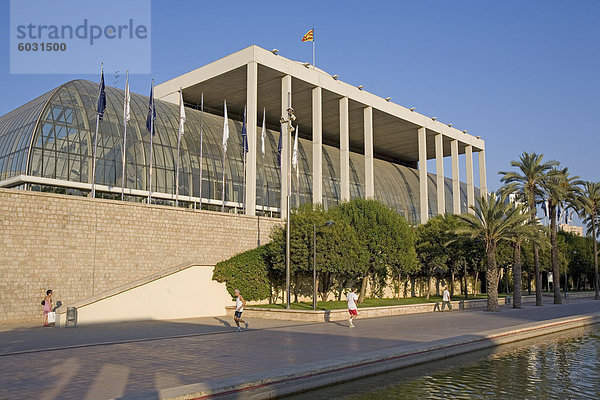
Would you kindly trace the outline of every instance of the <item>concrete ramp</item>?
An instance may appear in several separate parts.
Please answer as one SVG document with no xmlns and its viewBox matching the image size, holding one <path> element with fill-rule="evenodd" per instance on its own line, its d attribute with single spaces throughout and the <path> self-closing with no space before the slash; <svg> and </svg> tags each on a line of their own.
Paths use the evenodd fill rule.
<svg viewBox="0 0 600 400">
<path fill-rule="evenodd" d="M 142 320 L 164 320 L 226 315 L 225 307 L 231 304 L 232 300 L 226 289 L 226 285 L 212 280 L 214 266 L 198 265 L 194 263 L 186 263 L 111 290 L 77 302 L 61 306 L 57 311 L 56 326 L 64 327 L 66 322 L 66 312 L 68 307 L 77 307 L 77 324 L 88 324 Z"/>
</svg>

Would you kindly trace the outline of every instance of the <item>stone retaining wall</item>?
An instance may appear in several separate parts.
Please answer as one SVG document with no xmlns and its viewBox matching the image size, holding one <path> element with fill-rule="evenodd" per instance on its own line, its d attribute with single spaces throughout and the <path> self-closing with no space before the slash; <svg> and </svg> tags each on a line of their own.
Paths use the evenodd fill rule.
<svg viewBox="0 0 600 400">
<path fill-rule="evenodd" d="M 0 188 L 0 304 L 0 322 L 17 323 L 41 320 L 42 310 L 40 303 L 49 287 L 54 290 L 54 300 L 67 304 L 86 298 L 186 262 L 202 265 L 213 265 L 238 253 L 268 242 L 272 226 L 283 223 L 278 219 L 151 205 Z"/>
</svg>

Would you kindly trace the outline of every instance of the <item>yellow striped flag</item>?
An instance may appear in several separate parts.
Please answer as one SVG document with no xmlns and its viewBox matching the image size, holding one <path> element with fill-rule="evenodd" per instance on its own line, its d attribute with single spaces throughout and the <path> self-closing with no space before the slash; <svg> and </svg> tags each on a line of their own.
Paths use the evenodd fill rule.
<svg viewBox="0 0 600 400">
<path fill-rule="evenodd" d="M 301 42 L 314 41 L 314 29 L 310 29 L 303 37 Z"/>
</svg>

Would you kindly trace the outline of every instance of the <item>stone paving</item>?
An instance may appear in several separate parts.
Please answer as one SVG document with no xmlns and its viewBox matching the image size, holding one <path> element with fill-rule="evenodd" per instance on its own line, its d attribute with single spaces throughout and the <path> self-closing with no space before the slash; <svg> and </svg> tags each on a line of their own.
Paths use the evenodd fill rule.
<svg viewBox="0 0 600 400">
<path fill-rule="evenodd" d="M 296 367 L 393 347 L 413 346 L 447 338 L 557 318 L 600 312 L 600 301 L 580 299 L 561 305 L 528 306 L 521 310 L 503 309 L 498 313 L 475 311 L 418 314 L 356 321 L 356 328 L 350 329 L 345 322 L 307 323 L 262 320 L 253 320 L 248 331 L 236 333 L 226 318 L 206 318 L 166 322 L 155 321 L 79 327 L 75 329 L 41 328 L 4 328 L 0 333 L 0 399 L 38 398 L 43 399 L 100 399 L 124 397 L 158 398 L 157 390 L 195 383 L 210 383 L 246 376 L 274 376 L 281 368 Z"/>
</svg>

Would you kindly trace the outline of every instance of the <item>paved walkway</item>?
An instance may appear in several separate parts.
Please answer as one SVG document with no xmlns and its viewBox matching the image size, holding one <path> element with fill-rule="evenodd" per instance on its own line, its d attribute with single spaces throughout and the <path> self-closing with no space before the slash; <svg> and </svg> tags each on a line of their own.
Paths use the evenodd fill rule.
<svg viewBox="0 0 600 400">
<path fill-rule="evenodd" d="M 303 323 L 261 320 L 250 321 L 250 330 L 240 333 L 235 333 L 229 321 L 223 318 L 207 318 L 166 322 L 143 322 L 85 326 L 74 329 L 40 328 L 6 329 L 0 333 L 0 398 L 79 399 L 101 399 L 121 397 L 157 398 L 159 390 L 190 384 L 201 383 L 210 386 L 227 380 L 273 376 L 287 368 L 301 368 L 308 365 L 390 348 L 423 346 L 434 341 L 557 318 L 600 312 L 600 301 L 581 299 L 561 305 L 528 306 L 521 310 L 504 309 L 498 313 L 479 311 L 460 311 L 409 315 L 356 321 L 356 328 L 350 330 L 345 323 Z"/>
</svg>

